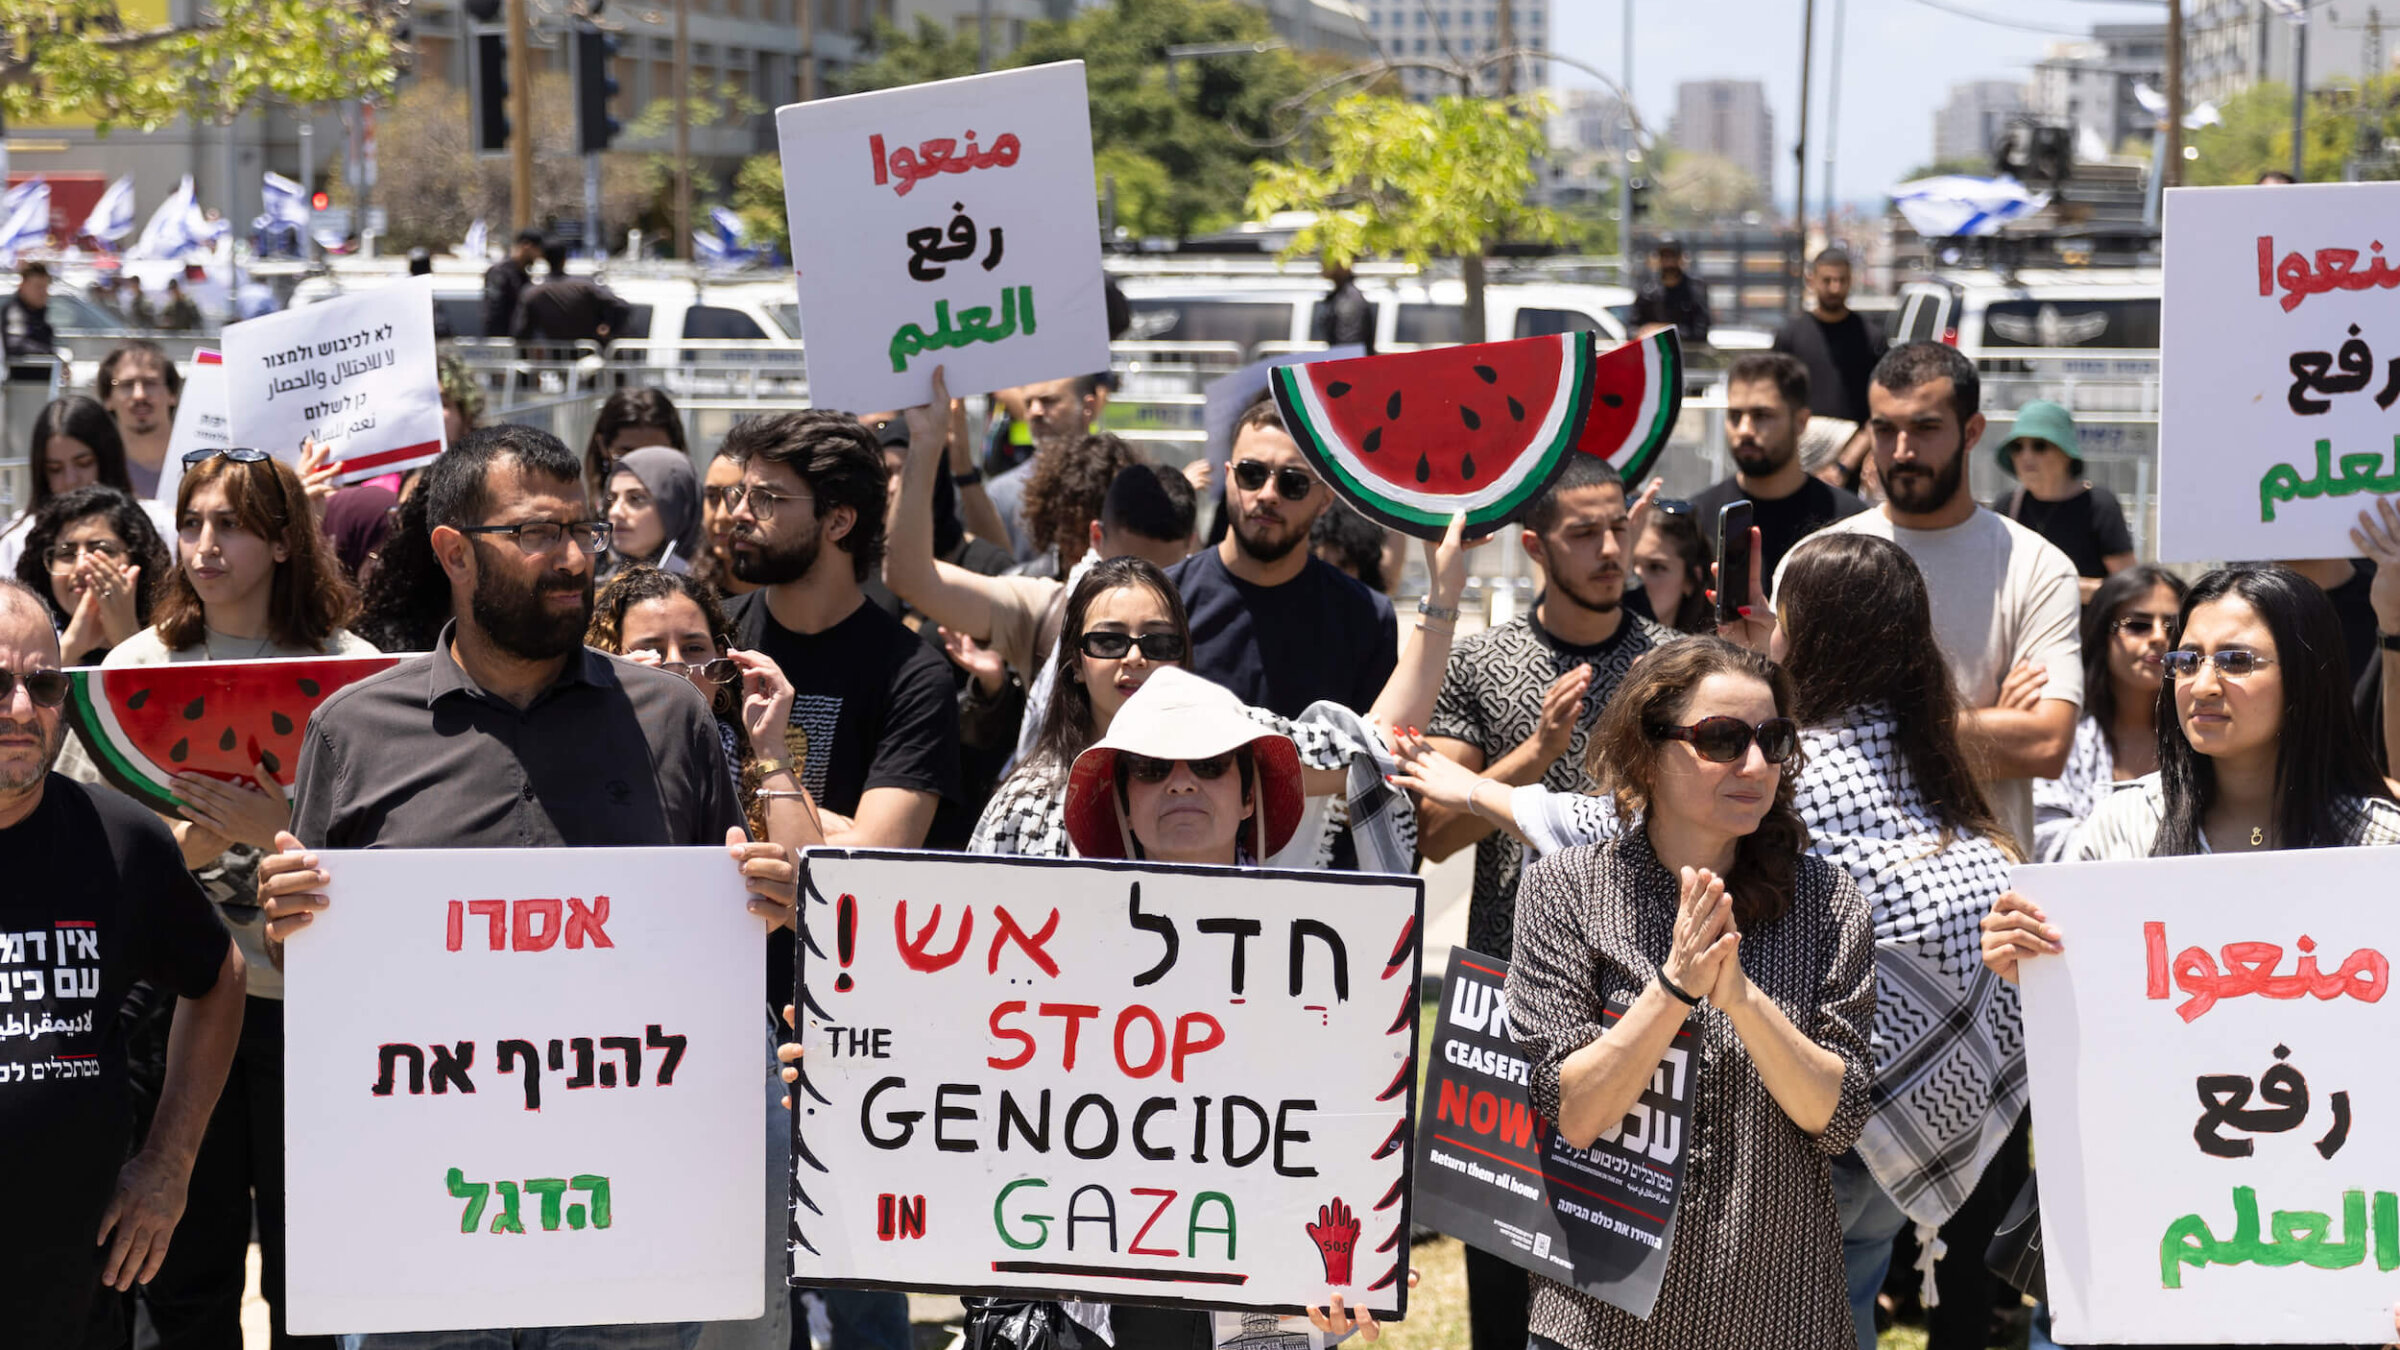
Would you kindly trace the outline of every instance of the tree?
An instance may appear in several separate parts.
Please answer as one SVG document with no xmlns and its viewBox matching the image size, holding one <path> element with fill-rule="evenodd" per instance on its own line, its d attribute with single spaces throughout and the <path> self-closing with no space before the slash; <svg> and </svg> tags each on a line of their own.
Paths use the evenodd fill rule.
<svg viewBox="0 0 2400 1350">
<path fill-rule="evenodd" d="M 913 32 L 904 31 L 886 20 L 878 19 L 864 46 L 870 58 L 830 77 L 829 83 L 836 94 L 864 92 L 976 74 L 978 59 L 977 41 L 952 36 L 930 19 L 919 16 Z"/>
<path fill-rule="evenodd" d="M 746 158 L 735 176 L 731 206 L 743 223 L 749 243 L 756 247 L 771 247 L 790 257 L 788 204 L 785 195 L 780 155 L 767 152 Z"/>
<path fill-rule="evenodd" d="M 391 90 L 404 51 L 393 28 L 397 7 L 302 0 L 216 0 L 203 19 L 192 24 L 137 28 L 125 23 L 115 0 L 0 0 L 0 118 L 23 120 L 71 117 L 90 119 L 102 133 L 120 125 L 150 130 L 183 116 L 222 125 L 261 101 L 309 106 L 356 97 L 379 97 Z"/>
<path fill-rule="evenodd" d="M 1667 157 L 1656 173 L 1656 209 L 1663 223 L 1691 226 L 1725 220 L 1768 205 L 1765 190 L 1753 174 L 1720 155 L 1678 152 Z"/>
<path fill-rule="evenodd" d="M 1501 238 L 1556 240 L 1564 233 L 1557 215 L 1527 202 L 1536 180 L 1532 161 L 1545 150 L 1546 100 L 1443 97 L 1426 104 L 1362 93 L 1343 99 L 1315 126 L 1311 138 L 1321 150 L 1315 159 L 1258 163 L 1246 207 L 1254 217 L 1285 210 L 1315 213 L 1315 223 L 1297 233 L 1286 256 L 1316 252 L 1330 265 L 1346 265 L 1363 256 L 1396 255 L 1420 266 L 1436 255 L 1460 257 L 1467 288 L 1466 331 L 1478 340 L 1484 331 L 1483 258 L 1490 245 Z"/>
<path fill-rule="evenodd" d="M 2220 106 L 2221 124 L 2186 132 L 2186 140 L 2199 154 L 2187 163 L 2184 181 L 2193 186 L 2249 185 L 2267 170 L 2289 171 L 2291 164 L 2291 89 L 2287 84 L 2261 83 L 2229 99 Z M 2359 122 L 2355 117 L 2334 115 L 2324 94 L 2313 96 L 2306 124 L 2303 165 L 2307 182 L 2339 180 L 2359 137 Z M 2386 108 L 2400 81 L 2385 77 L 2370 81 L 2364 93 L 2374 108 Z M 2392 134 L 2391 114 L 2370 112 L 2370 120 L 2380 123 L 2384 135 Z"/>
</svg>

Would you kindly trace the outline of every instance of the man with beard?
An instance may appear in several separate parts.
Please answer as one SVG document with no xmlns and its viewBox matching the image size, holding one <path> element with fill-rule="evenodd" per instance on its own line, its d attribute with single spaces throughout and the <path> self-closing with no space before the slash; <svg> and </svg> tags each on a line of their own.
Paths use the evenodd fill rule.
<svg viewBox="0 0 2400 1350">
<path fill-rule="evenodd" d="M 7 1034 L 0 1047 L 0 1151 L 20 1162 L 10 1177 L 13 1221 L 0 1230 L 0 1295 L 10 1345 L 43 1350 L 122 1344 L 128 1334 L 122 1292 L 157 1273 L 183 1210 L 186 1183 L 238 1041 L 246 997 L 244 964 L 159 818 L 122 796 L 50 772 L 63 744 L 67 684 L 48 612 L 34 591 L 0 580 L 0 876 L 0 931 L 14 935 L 0 951 L 0 981 L 14 979 Z M 147 1137 L 136 1141 L 120 1007 L 137 979 L 179 999 L 167 1045 L 164 1086 Z"/>
<path fill-rule="evenodd" d="M 135 339 L 119 343 L 103 358 L 96 376 L 104 407 L 112 416 L 124 444 L 126 468 L 137 498 L 150 498 L 156 494 L 183 386 L 182 376 L 161 347 L 147 340 Z"/>
<path fill-rule="evenodd" d="M 1977 504 L 1969 491 L 1967 465 L 1986 423 L 1979 411 L 1979 378 L 1972 361 L 1945 344 L 1920 342 L 1893 348 L 1876 366 L 1869 391 L 1872 450 L 1888 498 L 1883 505 L 1824 527 L 1892 539 L 1913 557 L 1925 577 L 1936 632 L 1962 699 L 1960 738 L 1975 757 L 2000 817 L 2028 852 L 2033 835 L 2032 779 L 2057 776 L 2070 753 L 2082 692 L 2077 575 L 2073 562 L 2038 534 Z"/>
<path fill-rule="evenodd" d="M 679 676 L 594 651 L 581 642 L 593 609 L 593 566 L 610 528 L 588 507 L 578 458 L 549 433 L 514 425 L 476 431 L 434 461 L 424 481 L 432 546 L 450 587 L 455 615 L 431 651 L 336 692 L 310 718 L 292 789 L 292 823 L 258 873 L 271 955 L 314 922 L 340 923 L 324 894 L 329 873 L 307 849 L 722 846 L 734 856 L 750 889 L 749 909 L 778 930 L 791 926 L 797 871 L 785 849 L 748 841 L 715 720 L 693 686 Z M 696 1331 L 674 1323 L 575 1328 L 571 1344 L 613 1350 L 682 1350 Z M 361 1346 L 427 1350 L 491 1344 L 492 1331 L 364 1335 Z M 499 1331 L 529 1350 L 556 1344 L 550 1331 Z M 789 938 L 762 951 L 769 972 L 789 970 Z"/>
<path fill-rule="evenodd" d="M 1887 345 L 1884 335 L 1871 319 L 1847 307 L 1853 278 L 1850 255 L 1839 249 L 1826 249 L 1812 261 L 1807 275 L 1813 307 L 1785 321 L 1774 337 L 1772 350 L 1799 358 L 1810 378 L 1809 411 L 1859 425 L 1868 416 L 1867 391 L 1872 369 Z"/>
<path fill-rule="evenodd" d="M 1045 554 L 1053 541 L 1033 537 L 1021 517 L 1024 494 L 1038 464 L 1058 447 L 1078 445 L 1094 426 L 1107 400 L 1098 375 L 1084 375 L 1028 385 L 1018 390 L 1035 451 L 1027 460 L 991 479 L 985 491 L 1009 534 L 1006 543 L 1019 563 L 1031 562 Z M 979 469 L 955 475 L 953 481 L 962 488 L 982 479 Z M 1061 571 L 1074 560 L 1059 559 Z"/>
<path fill-rule="evenodd" d="M 1772 575 L 1785 553 L 1803 538 L 1830 523 L 1866 510 L 1866 504 L 1853 494 L 1806 474 L 1799 454 L 1800 436 L 1810 420 L 1811 374 L 1803 362 L 1783 353 L 1752 353 L 1733 362 L 1726 379 L 1726 435 L 1738 473 L 1696 495 L 1692 500 L 1700 530 L 1714 544 L 1715 521 L 1721 508 L 1741 499 L 1752 502 L 1765 575 Z"/>
<path fill-rule="evenodd" d="M 1583 770 L 1585 739 L 1636 659 L 1678 635 L 1622 607 L 1628 563 L 1638 533 L 1621 480 L 1610 464 L 1575 454 L 1556 481 L 1527 508 L 1519 544 L 1542 571 L 1547 587 L 1528 613 L 1455 643 L 1427 733 L 1429 744 L 1481 774 L 1516 786 L 1540 782 L 1556 791 L 1594 791 Z M 1428 800 L 1419 802 L 1421 847 L 1427 859 L 1443 859 L 1469 843 L 1477 848 L 1466 945 L 1506 960 L 1511 956 L 1522 846 L 1482 816 L 1446 810 Z M 1523 1269 L 1471 1248 L 1465 1255 L 1474 1350 L 1516 1350 L 1526 1344 L 1529 1288 Z"/>
<path fill-rule="evenodd" d="M 1330 700 L 1363 715 L 1371 708 L 1397 664 L 1396 624 L 1390 600 L 1315 556 L 1308 543 L 1314 522 L 1333 500 L 1331 490 L 1316 478 L 1271 401 L 1253 404 L 1236 423 L 1226 488 L 1227 535 L 1217 546 L 1191 555 L 1166 571 L 1184 596 L 1193 644 L 1188 669 L 1230 689 L 1245 703 L 1295 718 L 1314 701 Z"/>
</svg>

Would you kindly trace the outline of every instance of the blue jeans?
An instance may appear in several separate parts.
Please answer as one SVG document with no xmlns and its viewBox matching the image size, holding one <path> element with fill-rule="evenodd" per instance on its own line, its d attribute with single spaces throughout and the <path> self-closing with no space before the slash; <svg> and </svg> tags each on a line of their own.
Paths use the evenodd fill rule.
<svg viewBox="0 0 2400 1350">
<path fill-rule="evenodd" d="M 813 1293 L 824 1303 L 830 1328 L 832 1350 L 910 1350 L 913 1340 L 906 1294 L 895 1291 L 844 1289 L 793 1289 L 791 1295 L 794 1350 L 805 1350 L 809 1343 L 806 1316 L 801 1304 L 802 1294 Z"/>
<path fill-rule="evenodd" d="M 1847 1289 L 1859 1350 L 1876 1350 L 1875 1304 L 1889 1267 L 1896 1237 L 1910 1221 L 1875 1179 L 1854 1149 L 1831 1161 L 1830 1175 L 1843 1235 L 1843 1255 Z"/>
<path fill-rule="evenodd" d="M 364 1334 L 352 1333 L 341 1337 L 343 1350 L 691 1350 L 700 1324 L 664 1323 L 570 1327 Z"/>
</svg>

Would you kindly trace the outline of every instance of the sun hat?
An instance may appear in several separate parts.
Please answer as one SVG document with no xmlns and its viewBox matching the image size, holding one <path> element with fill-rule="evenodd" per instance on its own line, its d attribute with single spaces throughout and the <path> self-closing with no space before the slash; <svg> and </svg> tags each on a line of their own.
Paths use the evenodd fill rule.
<svg viewBox="0 0 2400 1350">
<path fill-rule="evenodd" d="M 1077 757 L 1070 774 L 1064 808 L 1066 830 L 1078 855 L 1091 858 L 1124 858 L 1132 855 L 1130 828 L 1120 813 L 1116 784 L 1119 754 L 1128 753 L 1166 760 L 1197 760 L 1248 748 L 1256 770 L 1253 852 L 1262 860 L 1287 845 L 1302 818 L 1304 798 L 1299 757 L 1290 737 L 1262 728 L 1228 689 L 1172 665 L 1156 670 L 1117 712 L 1105 737 Z"/>
<path fill-rule="evenodd" d="M 2061 404 L 2046 400 L 2033 400 L 2017 409 L 2007 437 L 1995 446 L 1995 456 L 2000 468 L 2014 478 L 2016 473 L 2009 447 L 2017 440 L 2034 440 L 2046 442 L 2067 454 L 2071 473 L 2079 477 L 2084 471 L 2077 429 L 2072 416 Z"/>
</svg>

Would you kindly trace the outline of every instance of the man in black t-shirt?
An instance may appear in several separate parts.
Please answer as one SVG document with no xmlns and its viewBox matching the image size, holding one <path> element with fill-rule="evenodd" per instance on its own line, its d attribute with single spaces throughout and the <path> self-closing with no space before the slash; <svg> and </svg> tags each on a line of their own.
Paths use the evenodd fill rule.
<svg viewBox="0 0 2400 1350">
<path fill-rule="evenodd" d="M 1246 411 L 1236 425 L 1226 488 L 1227 537 L 1167 570 L 1187 605 L 1193 645 L 1188 669 L 1232 690 L 1243 702 L 1294 718 L 1316 700 L 1336 702 L 1362 715 L 1372 706 L 1397 664 L 1396 622 L 1389 599 L 1314 556 L 1308 545 L 1311 528 L 1332 500 L 1332 491 L 1317 479 L 1271 402 L 1261 401 Z"/>
<path fill-rule="evenodd" d="M 796 689 L 786 746 L 791 764 L 822 810 L 829 844 L 907 848 L 963 844 L 969 830 L 960 784 L 957 705 L 947 663 L 899 620 L 866 600 L 861 584 L 876 575 L 884 550 L 889 480 L 875 435 L 850 414 L 812 410 L 746 420 L 730 431 L 720 452 L 742 466 L 742 482 L 726 492 L 734 520 L 730 549 L 734 576 L 761 587 L 727 607 L 738 643 L 773 658 Z"/>
<path fill-rule="evenodd" d="M 11 1159 L 9 1221 L 0 1230 L 0 1342 L 33 1350 L 123 1343 L 123 1300 L 109 1295 L 155 1275 L 181 1215 L 189 1173 L 239 1038 L 245 995 L 244 965 L 161 821 L 124 797 L 50 773 L 65 738 L 60 652 L 45 607 L 32 590 L 0 580 L 0 877 L 0 994 L 0 1155 Z M 119 1011 L 133 982 L 144 979 L 182 999 L 169 1036 L 165 1085 L 146 1139 L 136 1141 Z"/>
<path fill-rule="evenodd" d="M 1726 382 L 1728 447 L 1738 469 L 1735 475 L 1697 494 L 1692 500 L 1701 531 L 1714 547 L 1717 515 L 1724 506 L 1745 499 L 1753 504 L 1753 521 L 1760 532 L 1762 582 L 1769 585 L 1782 558 L 1798 541 L 1833 521 L 1864 511 L 1867 505 L 1856 496 L 1804 473 L 1799 456 L 1800 436 L 1810 417 L 1812 377 L 1797 358 L 1780 353 L 1751 353 L 1730 366 Z"/>
<path fill-rule="evenodd" d="M 1867 393 L 1873 368 L 1887 346 L 1886 337 L 1872 321 L 1847 307 L 1853 277 L 1850 256 L 1838 249 L 1826 249 L 1811 263 L 1808 278 L 1813 308 L 1787 320 L 1776 333 L 1771 350 L 1797 357 L 1808 369 L 1810 394 L 1808 405 L 1810 412 L 1863 425 L 1868 417 Z"/>
<path fill-rule="evenodd" d="M 1682 245 L 1670 237 L 1657 241 L 1653 253 L 1654 276 L 1637 287 L 1634 314 L 1636 326 L 1663 325 L 1674 327 L 1685 345 L 1707 345 L 1712 323 L 1705 284 L 1685 271 Z"/>
</svg>

